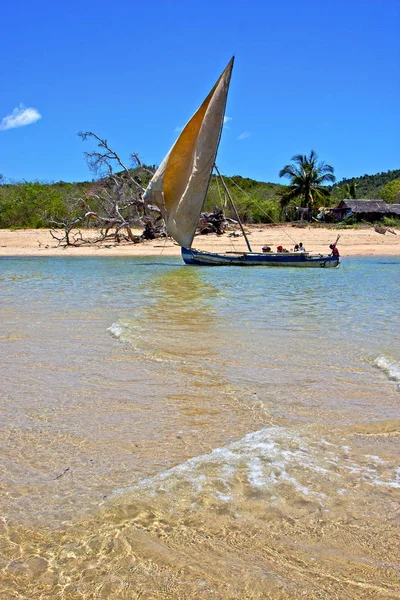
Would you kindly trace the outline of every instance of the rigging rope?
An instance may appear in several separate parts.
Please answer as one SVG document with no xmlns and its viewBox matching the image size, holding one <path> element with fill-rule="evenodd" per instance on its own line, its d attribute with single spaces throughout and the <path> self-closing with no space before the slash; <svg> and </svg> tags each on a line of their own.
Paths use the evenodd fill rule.
<svg viewBox="0 0 400 600">
<path fill-rule="evenodd" d="M 219 177 L 217 173 L 216 178 L 216 184 L 219 198 L 220 202 L 220 206 L 223 206 L 224 210 L 225 209 L 227 204 L 227 197 L 225 192 L 225 195 L 223 203 L 222 201 L 222 196 L 221 189 L 219 181 Z M 234 242 L 232 237 L 229 237 L 230 244 L 232 249 L 236 252 L 237 248 L 235 247 Z"/>
<path fill-rule="evenodd" d="M 260 204 L 259 204 L 248 194 L 230 177 L 222 173 L 222 175 L 241 191 L 258 209 L 268 217 L 273 224 L 280 224 L 276 222 L 270 217 L 270 216 L 263 208 Z M 295 239 L 292 238 L 288 232 L 284 230 L 283 233 L 288 236 L 289 239 L 295 244 L 297 243 Z M 217 180 L 218 182 L 218 177 Z"/>
</svg>

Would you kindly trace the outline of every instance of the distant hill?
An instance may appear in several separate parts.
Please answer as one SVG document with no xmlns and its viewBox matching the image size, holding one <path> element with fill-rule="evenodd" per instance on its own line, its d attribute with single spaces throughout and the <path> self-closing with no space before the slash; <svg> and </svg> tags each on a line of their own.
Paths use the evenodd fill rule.
<svg viewBox="0 0 400 600">
<path fill-rule="evenodd" d="M 356 184 L 357 198 L 379 198 L 381 197 L 387 200 L 382 193 L 385 186 L 389 183 L 395 180 L 400 180 L 400 169 L 391 170 L 373 175 L 366 174 L 360 177 L 356 177 L 351 179 L 343 179 L 332 187 L 332 192 L 335 197 L 337 194 L 338 188 L 343 188 L 346 184 L 350 185 L 354 182 Z"/>
</svg>

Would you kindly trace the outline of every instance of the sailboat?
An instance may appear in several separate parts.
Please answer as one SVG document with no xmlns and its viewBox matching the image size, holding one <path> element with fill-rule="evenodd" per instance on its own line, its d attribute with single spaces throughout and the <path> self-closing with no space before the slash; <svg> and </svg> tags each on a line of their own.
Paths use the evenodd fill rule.
<svg viewBox="0 0 400 600">
<path fill-rule="evenodd" d="M 160 208 L 164 217 L 168 234 L 181 246 L 182 257 L 185 263 L 191 265 L 218 266 L 230 265 L 235 266 L 276 266 L 299 267 L 336 267 L 339 263 L 339 255 L 311 254 L 307 252 L 253 252 L 229 191 L 215 164 L 216 157 L 223 126 L 228 93 L 234 61 L 233 57 L 201 105 L 186 125 L 153 176 L 142 198 L 147 203 L 154 204 Z M 233 206 L 247 246 L 247 251 L 216 253 L 197 250 L 192 247 L 195 234 L 204 204 L 212 173 L 215 167 L 226 193 Z"/>
</svg>

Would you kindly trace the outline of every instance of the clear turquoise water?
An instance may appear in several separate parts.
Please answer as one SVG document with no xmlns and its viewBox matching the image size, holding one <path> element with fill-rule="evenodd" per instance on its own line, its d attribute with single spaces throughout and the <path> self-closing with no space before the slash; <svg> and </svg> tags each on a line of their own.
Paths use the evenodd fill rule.
<svg viewBox="0 0 400 600">
<path fill-rule="evenodd" d="M 0 260 L 1 383 L 0 448 L 3 464 L 1 483 L 3 513 L 10 523 L 35 522 L 37 527 L 70 523 L 111 508 L 116 498 L 149 506 L 156 502 L 163 519 L 171 519 L 174 504 L 189 512 L 212 501 L 259 517 L 260 505 L 243 501 L 261 495 L 274 512 L 278 504 L 286 520 L 293 517 L 300 501 L 312 499 L 309 511 L 302 513 L 306 532 L 316 507 L 329 512 L 335 526 L 356 506 L 371 505 L 368 519 L 362 508 L 357 518 L 367 544 L 369 535 L 378 536 L 381 511 L 391 520 L 394 496 L 400 489 L 400 472 L 397 467 L 400 391 L 400 258 L 377 257 L 344 259 L 338 270 L 248 268 L 194 268 L 181 265 L 180 259 L 78 258 L 4 258 Z M 341 550 L 353 553 L 350 542 L 341 542 Z M 165 508 L 165 489 L 172 503 Z"/>
</svg>

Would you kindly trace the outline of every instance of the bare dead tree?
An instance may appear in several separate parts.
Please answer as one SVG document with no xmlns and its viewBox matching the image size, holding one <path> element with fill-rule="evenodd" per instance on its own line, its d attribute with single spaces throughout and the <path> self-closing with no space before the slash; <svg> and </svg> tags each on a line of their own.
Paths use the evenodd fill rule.
<svg viewBox="0 0 400 600">
<path fill-rule="evenodd" d="M 47 216 L 47 222 L 52 228 L 50 231 L 51 236 L 58 241 L 58 245 L 69 246 L 77 246 L 94 240 L 85 240 L 80 229 L 84 226 L 89 227 L 91 220 L 97 221 L 97 215 L 88 207 L 84 198 L 78 196 L 75 198 L 70 198 L 65 213 L 62 218 L 56 218 L 52 216 Z M 95 241 L 100 241 L 100 239 Z"/>
<path fill-rule="evenodd" d="M 84 153 L 89 167 L 94 173 L 101 176 L 105 174 L 109 176 L 113 174 L 115 164 L 118 164 L 125 173 L 133 185 L 137 187 L 141 192 L 144 192 L 144 188 L 132 176 L 129 170 L 115 151 L 110 148 L 106 139 L 102 139 L 93 132 L 89 131 L 90 132 L 79 132 L 78 135 L 84 141 L 91 137 L 98 142 L 98 147 L 103 151 L 87 152 Z M 137 166 L 142 166 L 138 154 L 134 153 L 130 156 L 134 157 Z"/>
<path fill-rule="evenodd" d="M 222 235 L 225 231 L 228 224 L 224 213 L 222 209 L 215 207 L 212 213 L 202 212 L 199 223 L 198 232 L 199 234 L 204 235 L 211 233 L 215 233 L 218 235 Z"/>
<path fill-rule="evenodd" d="M 78 133 L 82 140 L 94 139 L 97 143 L 99 150 L 84 153 L 89 167 L 98 177 L 97 181 L 80 197 L 74 203 L 70 203 L 70 214 L 60 221 L 54 218 L 49 219 L 49 224 L 53 225 L 52 236 L 63 245 L 80 245 L 86 243 L 98 243 L 112 238 L 114 242 L 129 241 L 135 243 L 144 239 L 165 235 L 165 227 L 160 209 L 144 202 L 143 197 L 144 188 L 143 182 L 148 180 L 154 171 L 148 167 L 144 166 L 135 152 L 131 156 L 134 169 L 129 169 L 123 162 L 120 157 L 109 145 L 106 139 L 103 139 L 91 131 Z M 80 230 L 81 227 L 90 225 L 98 229 L 100 233 L 96 236 L 85 237 Z M 142 236 L 135 236 L 131 230 L 135 227 L 144 228 Z M 64 230 L 62 237 L 55 228 Z"/>
</svg>

